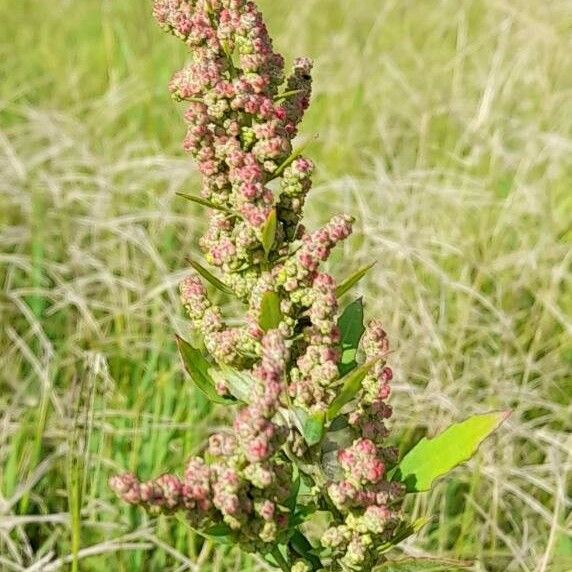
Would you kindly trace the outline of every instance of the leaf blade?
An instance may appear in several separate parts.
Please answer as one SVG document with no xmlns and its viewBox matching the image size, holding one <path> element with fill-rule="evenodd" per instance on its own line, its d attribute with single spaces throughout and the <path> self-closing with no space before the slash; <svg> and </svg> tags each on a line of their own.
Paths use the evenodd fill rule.
<svg viewBox="0 0 572 572">
<path fill-rule="evenodd" d="M 365 331 L 364 322 L 363 298 L 358 298 L 346 307 L 343 312 L 338 321 L 338 326 L 340 330 L 341 343 L 341 350 L 342 352 L 338 368 L 340 375 L 344 376 L 357 367 L 356 356 L 360 341 Z"/>
<path fill-rule="evenodd" d="M 326 414 L 323 412 L 318 412 L 311 414 L 300 408 L 293 408 L 293 415 L 296 426 L 310 447 L 311 446 L 318 444 L 323 438 L 325 428 Z"/>
<path fill-rule="evenodd" d="M 211 284 L 219 290 L 224 293 L 229 295 L 233 294 L 232 290 L 225 284 L 208 270 L 195 260 L 188 258 L 189 264 L 204 278 Z"/>
<path fill-rule="evenodd" d="M 218 210 L 224 212 L 228 214 L 234 214 L 230 210 L 224 207 L 215 204 L 210 201 L 199 196 L 191 195 L 179 192 L 177 192 L 176 195 L 190 201 L 200 205 L 214 210 Z"/>
<path fill-rule="evenodd" d="M 200 351 L 178 336 L 176 336 L 177 346 L 184 366 L 195 386 L 212 402 L 226 405 L 235 403 L 234 399 L 221 396 L 216 391 L 214 381 L 207 370 L 213 366 L 205 358 Z"/>
<path fill-rule="evenodd" d="M 347 374 L 342 380 L 343 386 L 339 394 L 330 405 L 327 412 L 327 417 L 328 421 L 333 420 L 338 414 L 343 407 L 353 399 L 362 387 L 362 383 L 367 374 L 379 360 L 379 358 L 367 363 Z"/>
<path fill-rule="evenodd" d="M 270 213 L 261 231 L 261 241 L 267 260 L 275 241 L 276 236 L 277 224 L 277 213 L 275 207 Z"/>
<path fill-rule="evenodd" d="M 280 307 L 280 297 L 275 291 L 268 291 L 263 295 L 261 304 L 260 325 L 261 329 L 265 332 L 278 328 L 282 319 L 282 313 Z"/>
<path fill-rule="evenodd" d="M 395 477 L 405 483 L 408 492 L 420 492 L 429 490 L 435 480 L 444 475 L 459 465 L 469 460 L 476 452 L 481 443 L 499 427 L 509 416 L 511 412 L 503 411 L 473 416 L 460 423 L 454 424 L 438 435 L 431 439 L 424 438 L 407 453 L 398 466 Z"/>
<path fill-rule="evenodd" d="M 336 290 L 336 294 L 337 298 L 340 298 L 346 293 L 363 278 L 376 263 L 375 261 L 361 268 L 352 274 L 337 286 Z"/>
<path fill-rule="evenodd" d="M 417 559 L 411 558 L 389 561 L 375 568 L 375 572 L 458 572 L 469 569 L 472 563 L 456 561 L 424 558 Z"/>
</svg>

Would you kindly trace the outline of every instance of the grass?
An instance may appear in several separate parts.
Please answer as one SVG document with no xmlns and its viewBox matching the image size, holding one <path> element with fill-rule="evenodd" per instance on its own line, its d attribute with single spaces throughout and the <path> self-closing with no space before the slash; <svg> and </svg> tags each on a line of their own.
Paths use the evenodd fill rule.
<svg viewBox="0 0 572 572">
<path fill-rule="evenodd" d="M 384 318 L 395 348 L 395 438 L 405 450 L 414 440 L 478 411 L 512 408 L 511 421 L 484 446 L 476 459 L 409 504 L 414 516 L 434 515 L 434 521 L 403 547 L 406 554 L 474 559 L 476 570 L 562 572 L 572 569 L 571 507 L 572 237 L 572 10 L 567 0 L 477 0 L 412 2 L 317 0 L 298 3 L 261 0 L 277 45 L 289 58 L 306 53 L 317 59 L 315 101 L 303 127 L 306 135 L 320 134 L 309 150 L 320 169 L 307 217 L 314 227 L 336 210 L 358 215 L 357 235 L 339 254 L 331 269 L 340 278 L 372 260 L 379 261 L 358 290 L 367 295 L 367 313 Z M 183 128 L 179 109 L 166 97 L 166 79 L 186 58 L 180 45 L 154 27 L 147 2 L 98 0 L 0 3 L 0 323 L 0 570 L 151 570 L 252 571 L 264 568 L 252 558 L 202 541 L 175 518 L 154 520 L 115 501 L 105 485 L 109 475 L 123 469 L 137 470 L 143 477 L 179 468 L 224 417 L 188 387 L 176 356 L 173 333 L 189 334 L 175 289 L 204 224 L 202 213 L 175 193 L 197 191 L 195 166 L 180 151 Z"/>
</svg>

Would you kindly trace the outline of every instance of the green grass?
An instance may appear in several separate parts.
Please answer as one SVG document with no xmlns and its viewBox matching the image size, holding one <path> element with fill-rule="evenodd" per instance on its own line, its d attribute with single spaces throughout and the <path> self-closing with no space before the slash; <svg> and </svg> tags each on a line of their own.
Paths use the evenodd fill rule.
<svg viewBox="0 0 572 572">
<path fill-rule="evenodd" d="M 473 559 L 478 570 L 560 572 L 572 569 L 571 507 L 572 283 L 572 9 L 568 0 L 441 0 L 413 1 L 262 0 L 277 47 L 288 56 L 309 55 L 317 60 L 315 100 L 304 124 L 304 135 L 320 135 L 309 151 L 320 167 L 307 218 L 314 227 L 333 212 L 348 211 L 359 217 L 356 235 L 330 267 L 338 278 L 374 259 L 379 261 L 359 290 L 366 294 L 368 314 L 382 317 L 393 341 L 396 374 L 394 435 L 404 450 L 423 433 L 432 433 L 475 412 L 512 408 L 512 418 L 468 466 L 409 503 L 414 516 L 435 515 L 434 522 L 403 547 L 406 553 Z M 179 108 L 166 96 L 166 80 L 186 58 L 180 43 L 160 32 L 150 17 L 149 2 L 97 0 L 0 3 L 0 570 L 263 570 L 254 559 L 204 543 L 175 519 L 152 519 L 115 501 L 106 486 L 108 476 L 122 469 L 136 470 L 144 477 L 179 469 L 187 456 L 199 450 L 207 434 L 225 419 L 185 382 L 175 351 L 173 333 L 190 334 L 175 289 L 204 224 L 202 213 L 174 193 L 196 191 L 198 181 L 193 163 L 179 151 L 184 129 Z"/>
</svg>

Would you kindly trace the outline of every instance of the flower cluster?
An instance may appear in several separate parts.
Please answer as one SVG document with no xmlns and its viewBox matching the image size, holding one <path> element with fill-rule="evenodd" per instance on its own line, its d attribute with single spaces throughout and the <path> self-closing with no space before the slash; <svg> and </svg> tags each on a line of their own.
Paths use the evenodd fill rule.
<svg viewBox="0 0 572 572">
<path fill-rule="evenodd" d="M 295 61 L 290 76 L 286 77 L 283 57 L 276 53 L 256 4 L 247 0 L 155 0 L 154 15 L 162 27 L 184 41 L 193 53 L 193 62 L 173 77 L 169 88 L 176 99 L 189 102 L 185 118 L 189 127 L 183 147 L 197 160 L 202 179 L 202 203 L 211 209 L 207 228 L 199 242 L 205 258 L 219 276 L 211 281 L 247 305 L 242 324 L 230 326 L 219 307 L 212 303 L 200 274 L 191 272 L 180 286 L 181 298 L 193 326 L 203 340 L 217 393 L 237 402 L 232 427 L 211 436 L 204 456 L 190 459 L 182 476 L 167 475 L 142 483 L 132 473 L 111 478 L 110 487 L 126 502 L 143 507 L 155 514 L 184 510 L 195 527 L 223 526 L 244 549 L 269 554 L 281 543 L 294 571 L 316 570 L 313 562 L 288 544 L 300 519 L 293 502 L 301 478 L 312 485 L 306 513 L 332 506 L 333 521 L 320 542 L 328 551 L 332 570 L 367 570 L 373 565 L 380 545 L 389 540 L 401 521 L 402 486 L 387 479 L 388 468 L 396 462 L 396 451 L 384 445 L 391 409 L 387 402 L 393 372 L 384 364 L 388 348 L 387 336 L 378 321 L 369 323 L 360 345 L 365 362 L 375 362 L 351 402 L 338 415 L 348 426 L 349 444 L 337 450 L 332 475 L 322 469 L 321 443 L 307 437 L 304 419 L 321 419 L 321 433 L 328 432 L 328 413 L 344 381 L 340 376 L 341 338 L 336 280 L 321 268 L 334 247 L 351 235 L 353 218 L 340 214 L 312 233 L 300 224 L 314 168 L 312 162 L 295 151 L 292 143 L 310 99 L 312 62 L 304 58 Z M 233 376 L 248 388 L 237 396 Z M 266 314 L 270 303 L 273 317 L 269 326 Z"/>
</svg>

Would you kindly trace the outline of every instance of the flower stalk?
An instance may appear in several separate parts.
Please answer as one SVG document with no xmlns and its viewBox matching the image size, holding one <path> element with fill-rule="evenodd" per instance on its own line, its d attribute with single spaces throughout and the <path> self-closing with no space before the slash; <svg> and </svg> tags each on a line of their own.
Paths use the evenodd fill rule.
<svg viewBox="0 0 572 572">
<path fill-rule="evenodd" d="M 293 144 L 312 91 L 312 61 L 299 57 L 287 75 L 283 57 L 275 52 L 264 21 L 254 2 L 246 0 L 155 0 L 154 16 L 162 28 L 182 40 L 192 53 L 192 62 L 174 75 L 169 87 L 174 99 L 187 102 L 185 149 L 196 160 L 202 179 L 201 198 L 184 196 L 209 209 L 208 228 L 200 240 L 201 251 L 212 271 L 190 259 L 192 269 L 180 286 L 181 299 L 192 326 L 204 340 L 204 353 L 179 339 L 181 353 L 194 382 L 209 397 L 234 409 L 233 426 L 210 436 L 206 454 L 189 459 L 182 475 L 165 474 L 144 483 L 131 473 L 112 477 L 110 487 L 127 503 L 141 506 L 153 514 L 182 512 L 189 525 L 208 537 L 212 529 L 221 530 L 245 551 L 258 553 L 280 569 L 294 572 L 371 570 L 385 559 L 379 553 L 408 530 L 401 508 L 407 485 L 389 476 L 397 464 L 397 450 L 387 444 L 392 372 L 386 363 L 390 342 L 381 324 L 375 319 L 364 326 L 361 299 L 354 302 L 340 319 L 339 297 L 360 280 L 370 267 L 358 271 L 340 286 L 322 267 L 336 246 L 351 236 L 353 217 L 340 213 L 319 229 L 309 232 L 302 223 L 305 202 L 312 186 L 313 163 Z M 245 304 L 243 324 L 230 326 L 220 307 L 211 302 L 205 281 Z M 327 512 L 327 524 L 316 538 L 309 533 L 308 522 Z"/>
</svg>

